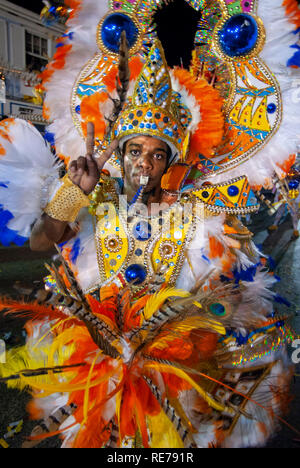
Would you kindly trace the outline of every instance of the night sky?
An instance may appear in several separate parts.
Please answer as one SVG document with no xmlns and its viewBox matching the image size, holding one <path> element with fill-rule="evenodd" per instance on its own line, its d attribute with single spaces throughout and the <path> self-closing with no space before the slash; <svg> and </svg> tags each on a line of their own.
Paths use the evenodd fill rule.
<svg viewBox="0 0 300 468">
<path fill-rule="evenodd" d="M 41 0 L 7 0 L 10 1 L 12 3 L 27 9 L 33 12 L 40 14 L 41 10 L 43 9 L 44 5 Z"/>
</svg>

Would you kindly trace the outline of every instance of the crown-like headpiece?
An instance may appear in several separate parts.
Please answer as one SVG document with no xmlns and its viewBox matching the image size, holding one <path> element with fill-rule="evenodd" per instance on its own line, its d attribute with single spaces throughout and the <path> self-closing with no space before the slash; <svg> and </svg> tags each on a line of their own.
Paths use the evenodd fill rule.
<svg viewBox="0 0 300 468">
<path fill-rule="evenodd" d="M 179 160 L 183 163 L 186 159 L 191 137 L 191 147 L 195 137 L 200 141 L 200 134 L 207 130 L 203 121 L 206 107 L 204 99 L 208 99 L 210 108 L 213 113 L 214 126 L 212 130 L 216 135 L 210 139 L 209 148 L 218 143 L 222 135 L 223 125 L 223 116 L 221 111 L 222 101 L 217 92 L 203 80 L 196 81 L 187 71 L 180 69 L 169 71 L 162 46 L 159 40 L 156 40 L 152 48 L 140 74 L 137 78 L 132 96 L 128 97 L 128 102 L 113 129 L 114 137 L 120 139 L 120 147 L 127 140 L 137 134 L 150 135 L 164 140 L 170 147 L 172 151 L 172 163 Z M 202 148 L 197 148 L 198 154 Z M 213 102 L 210 100 L 213 95 Z"/>
<path fill-rule="evenodd" d="M 183 143 L 185 139 L 187 130 L 187 124 L 191 119 L 191 115 L 188 109 L 180 104 L 180 96 L 174 93 L 172 89 L 171 79 L 162 47 L 158 39 L 153 46 L 141 73 L 137 80 L 132 97 L 118 121 L 114 130 L 115 135 L 121 142 L 136 133 L 149 135 L 164 139 L 168 143 L 172 150 L 173 157 L 181 153 Z"/>
</svg>

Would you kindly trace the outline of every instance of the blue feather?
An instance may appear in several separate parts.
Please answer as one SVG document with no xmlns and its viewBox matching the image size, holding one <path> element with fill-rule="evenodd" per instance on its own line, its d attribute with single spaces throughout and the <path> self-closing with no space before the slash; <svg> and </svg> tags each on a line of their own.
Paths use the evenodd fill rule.
<svg viewBox="0 0 300 468">
<path fill-rule="evenodd" d="M 275 302 L 279 303 L 280 304 L 286 305 L 288 307 L 292 306 L 291 305 L 291 303 L 283 297 L 278 294 L 277 293 L 274 297 Z"/>
<path fill-rule="evenodd" d="M 6 227 L 9 221 L 14 218 L 14 217 L 11 212 L 7 210 L 2 210 L 4 209 L 0 208 L 0 229 Z"/>
<path fill-rule="evenodd" d="M 253 282 L 257 271 L 258 266 L 260 266 L 260 263 L 256 263 L 258 264 L 251 266 L 244 269 L 239 270 L 235 269 L 233 272 L 235 278 L 235 282 L 238 283 L 239 283 L 239 281 Z"/>
<path fill-rule="evenodd" d="M 3 210 L 2 205 L 0 205 L 0 241 L 3 245 L 7 247 L 12 243 L 16 244 L 14 245 L 22 246 L 29 239 L 19 235 L 17 231 L 9 229 L 7 226 L 10 220 L 14 218 L 13 214 L 9 211 L 7 210 Z"/>
<path fill-rule="evenodd" d="M 44 139 L 48 142 L 53 146 L 55 145 L 55 134 L 50 132 L 46 132 L 44 136 Z"/>
<path fill-rule="evenodd" d="M 29 239 L 19 235 L 17 231 L 12 230 L 6 227 L 0 229 L 0 241 L 3 246 L 7 247 L 11 245 L 13 243 L 18 246 L 23 246 L 26 242 Z"/>
<path fill-rule="evenodd" d="M 81 251 L 81 242 L 79 238 L 74 242 L 74 243 L 72 247 L 70 255 L 70 259 L 73 264 L 76 264 L 77 259 Z"/>
</svg>

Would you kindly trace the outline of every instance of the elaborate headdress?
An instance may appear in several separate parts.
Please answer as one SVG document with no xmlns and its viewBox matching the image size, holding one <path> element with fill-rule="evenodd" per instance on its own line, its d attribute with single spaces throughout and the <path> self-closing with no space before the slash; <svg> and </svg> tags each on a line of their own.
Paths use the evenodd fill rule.
<svg viewBox="0 0 300 468">
<path fill-rule="evenodd" d="M 268 185 L 274 172 L 282 174 L 281 166 L 297 149 L 297 100 L 293 99 L 295 82 L 285 65 L 292 54 L 289 46 L 294 44 L 293 26 L 286 16 L 281 0 L 275 0 L 226 2 L 222 0 L 199 1 L 185 0 L 196 10 L 201 11 L 201 18 L 195 38 L 194 60 L 190 71 L 179 69 L 170 72 L 172 91 L 181 93 L 180 99 L 196 119 L 182 128 L 191 130 L 190 155 L 192 162 L 199 161 L 208 168 L 216 183 L 231 177 L 247 176 L 252 186 Z M 106 131 L 106 119 L 110 114 L 111 101 L 108 95 L 114 98 L 115 80 L 117 73 L 117 46 L 119 31 L 125 28 L 129 46 L 130 89 L 134 88 L 149 53 L 149 46 L 157 37 L 152 25 L 158 8 L 164 4 L 165 0 L 125 0 L 120 1 L 68 0 L 68 4 L 73 10 L 68 23 L 68 31 L 58 43 L 58 49 L 53 61 L 43 74 L 43 87 L 46 92 L 45 113 L 53 123 L 49 127 L 49 138 L 55 145 L 57 153 L 68 162 L 83 154 L 85 146 L 84 140 L 87 121 L 95 122 L 96 147 L 101 152 L 103 137 Z M 225 102 L 222 108 L 225 125 L 224 139 L 220 142 L 224 127 L 220 119 L 222 100 L 204 78 L 214 75 L 214 84 Z M 118 162 L 116 157 L 110 171 L 118 170 Z M 139 103 L 145 98 L 141 92 Z M 235 30 L 237 37 L 230 37 Z M 200 161 L 199 154 L 205 156 Z M 143 90 L 140 85 L 135 88 Z"/>
<path fill-rule="evenodd" d="M 209 135 L 210 142 L 203 150 L 206 154 L 211 152 L 213 145 L 219 143 L 222 136 L 223 125 L 222 102 L 218 92 L 211 87 L 203 80 L 197 81 L 187 72 L 181 69 L 169 71 L 161 44 L 157 39 L 150 52 L 147 60 L 136 82 L 133 93 L 129 98 L 126 106 L 114 128 L 114 136 L 120 139 L 121 144 L 127 139 L 132 137 L 136 134 L 146 134 L 162 139 L 171 147 L 172 153 L 171 164 L 177 161 L 185 162 L 187 157 L 187 151 L 190 145 L 194 146 L 197 139 L 198 152 L 201 151 L 201 137 L 205 132 L 207 138 L 208 124 L 212 123 Z M 202 104 L 205 109 L 210 109 L 209 114 L 205 123 L 202 108 Z M 196 154 L 189 157 L 189 163 L 193 160 Z"/>
</svg>

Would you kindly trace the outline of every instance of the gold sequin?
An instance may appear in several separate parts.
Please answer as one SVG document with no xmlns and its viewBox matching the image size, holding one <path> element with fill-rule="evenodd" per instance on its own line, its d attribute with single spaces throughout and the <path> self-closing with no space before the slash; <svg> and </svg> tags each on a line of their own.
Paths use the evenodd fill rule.
<svg viewBox="0 0 300 468">
<path fill-rule="evenodd" d="M 89 198 L 83 193 L 81 189 L 77 186 L 69 179 L 67 174 L 63 179 L 63 185 L 59 188 L 52 201 L 49 202 L 44 211 L 48 215 L 52 218 L 60 221 L 71 222 L 75 221 L 81 209 L 86 206 L 89 206 L 90 202 Z"/>
</svg>

